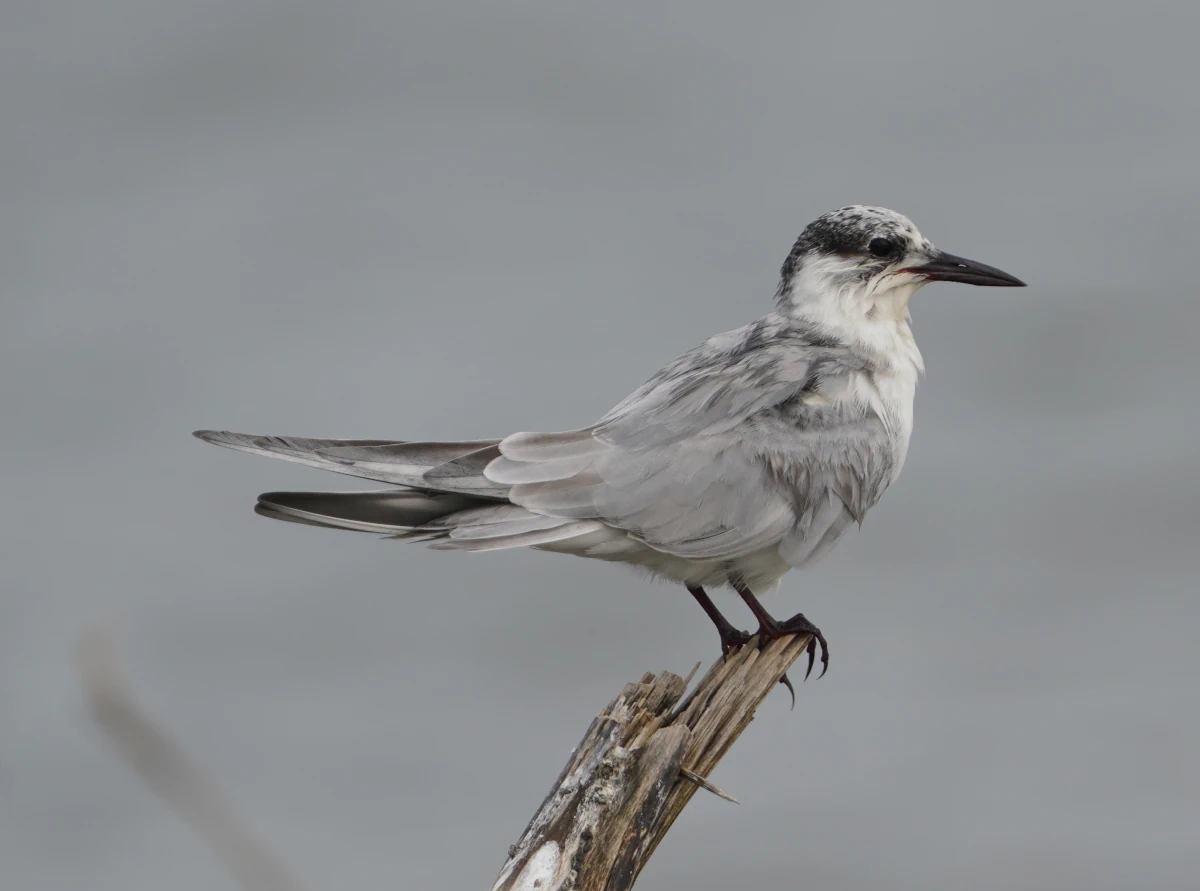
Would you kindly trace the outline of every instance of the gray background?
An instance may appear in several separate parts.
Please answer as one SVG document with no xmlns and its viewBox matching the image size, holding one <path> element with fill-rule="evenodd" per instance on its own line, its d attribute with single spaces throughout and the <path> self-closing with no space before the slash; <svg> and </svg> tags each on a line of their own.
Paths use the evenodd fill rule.
<svg viewBox="0 0 1200 891">
<path fill-rule="evenodd" d="M 605 565 L 529 552 L 467 557 L 260 520 L 249 509 L 259 490 L 348 486 L 346 479 L 204 446 L 187 435 L 196 426 L 314 436 L 461 438 L 584 425 L 683 349 L 767 311 L 779 264 L 806 221 L 846 202 L 880 203 L 908 213 L 939 246 L 1009 269 L 1032 284 L 1022 292 L 931 286 L 913 304 L 927 368 L 907 470 L 859 532 L 814 570 L 787 577 L 776 610 L 805 609 L 832 638 L 834 669 L 788 712 L 785 692 L 773 697 L 715 778 L 744 804 L 698 796 L 642 878 L 645 889 L 733 887 L 742 882 L 835 889 L 1194 888 L 1200 879 L 1197 673 L 1196 272 L 1200 138 L 1196 3 L 588 4 L 81 1 L 6 5 L 0 81 L 3 110 L 0 368 L 3 427 L 0 629 L 0 862 L 6 889 L 208 889 L 232 887 L 193 836 L 110 755 L 85 717 L 69 661 L 75 635 L 96 618 L 120 628 L 140 691 L 313 889 L 485 888 L 592 714 L 629 678 L 713 657 L 716 635 L 684 592 Z"/>
</svg>

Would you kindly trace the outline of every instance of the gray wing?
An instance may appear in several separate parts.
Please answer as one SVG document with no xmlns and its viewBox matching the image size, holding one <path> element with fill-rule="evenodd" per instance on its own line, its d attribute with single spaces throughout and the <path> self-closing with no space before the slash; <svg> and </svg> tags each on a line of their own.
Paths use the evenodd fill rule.
<svg viewBox="0 0 1200 891">
<path fill-rule="evenodd" d="M 508 491 L 491 483 L 482 475 L 487 463 L 499 455 L 497 440 L 450 442 L 410 442 L 394 440 L 339 440 L 245 434 L 228 431 L 198 430 L 193 435 L 207 442 L 240 451 L 272 457 L 361 478 L 433 492 L 448 492 L 481 498 L 504 500 Z"/>
<path fill-rule="evenodd" d="M 874 492 L 870 477 L 886 451 L 886 430 L 871 408 L 840 398 L 857 366 L 849 351 L 768 319 L 711 339 L 669 365 L 591 428 L 555 434 L 519 433 L 500 441 L 500 456 L 486 467 L 484 475 L 494 483 L 511 486 L 509 500 L 535 513 L 562 518 L 599 519 L 666 553 L 694 559 L 736 559 L 777 543 L 784 558 L 796 565 L 818 557 L 851 521 L 861 516 Z"/>
</svg>

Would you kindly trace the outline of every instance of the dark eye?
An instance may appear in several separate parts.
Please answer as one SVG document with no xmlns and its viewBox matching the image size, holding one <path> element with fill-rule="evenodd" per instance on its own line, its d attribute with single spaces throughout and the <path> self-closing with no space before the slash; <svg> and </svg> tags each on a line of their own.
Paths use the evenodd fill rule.
<svg viewBox="0 0 1200 891">
<path fill-rule="evenodd" d="M 897 252 L 897 247 L 893 242 L 886 238 L 882 237 L 876 237 L 871 240 L 868 245 L 868 250 L 874 257 L 885 258 L 893 255 Z"/>
</svg>

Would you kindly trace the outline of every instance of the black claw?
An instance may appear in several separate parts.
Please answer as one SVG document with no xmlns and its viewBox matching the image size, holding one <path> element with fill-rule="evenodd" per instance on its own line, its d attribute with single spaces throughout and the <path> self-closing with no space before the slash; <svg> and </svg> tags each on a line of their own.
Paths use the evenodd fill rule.
<svg viewBox="0 0 1200 891">
<path fill-rule="evenodd" d="M 785 672 L 780 679 L 781 684 L 785 685 L 791 695 L 791 710 L 794 710 L 796 700 L 794 688 L 790 680 Z"/>
<path fill-rule="evenodd" d="M 735 650 L 739 649 L 749 641 L 752 637 L 746 632 L 730 628 L 722 631 L 720 636 L 721 644 L 722 658 L 727 659 L 728 655 Z"/>
<path fill-rule="evenodd" d="M 821 652 L 822 671 L 817 678 L 823 677 L 828 668 L 829 660 L 828 644 L 822 632 L 802 614 L 798 614 L 780 624 L 780 629 L 787 633 L 805 633 L 811 636 L 807 651 L 809 658 L 809 668 L 806 674 L 807 679 L 815 662 L 816 650 L 819 645 Z"/>
<path fill-rule="evenodd" d="M 799 634 L 806 634 L 810 636 L 806 649 L 808 660 L 805 681 L 809 678 L 815 663 L 817 646 L 821 648 L 822 670 L 818 677 L 823 677 L 828 668 L 829 656 L 827 643 L 823 635 L 817 627 L 807 620 L 803 614 L 797 614 L 787 621 L 781 623 L 776 620 L 766 611 L 753 593 L 739 576 L 731 575 L 728 579 L 729 583 L 739 594 L 758 620 L 759 624 L 757 635 L 760 648 L 772 641 L 788 635 Z M 794 709 L 795 695 L 791 682 L 784 673 L 780 680 L 791 691 Z"/>
</svg>

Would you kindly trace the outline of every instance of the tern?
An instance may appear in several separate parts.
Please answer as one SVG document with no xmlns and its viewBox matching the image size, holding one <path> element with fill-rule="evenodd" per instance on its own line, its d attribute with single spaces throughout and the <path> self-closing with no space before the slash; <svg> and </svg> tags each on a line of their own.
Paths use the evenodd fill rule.
<svg viewBox="0 0 1200 891">
<path fill-rule="evenodd" d="M 912 430 L 915 389 L 925 367 L 910 327 L 909 302 L 916 291 L 933 280 L 1009 288 L 1025 284 L 999 269 L 938 250 L 904 215 L 880 207 L 850 205 L 823 215 L 803 229 L 782 266 L 773 311 L 738 329 L 715 335 L 668 364 L 595 423 L 581 429 L 550 433 L 520 432 L 496 439 L 454 442 L 317 439 L 196 431 L 206 442 L 389 484 L 386 490 L 344 492 L 274 492 L 260 495 L 255 510 L 263 516 L 317 526 L 371 532 L 444 550 L 473 551 L 530 548 L 629 564 L 685 586 L 716 626 L 723 654 L 757 639 L 760 644 L 789 634 L 809 634 L 808 673 L 820 644 L 823 675 L 830 659 L 824 635 L 801 613 L 781 622 L 765 611 L 757 596 L 775 588 L 786 572 L 818 560 L 877 503 L 904 466 Z M 718 609 L 704 589 L 729 585 L 745 602 L 760 624 L 755 635 L 736 629 Z"/>
</svg>

